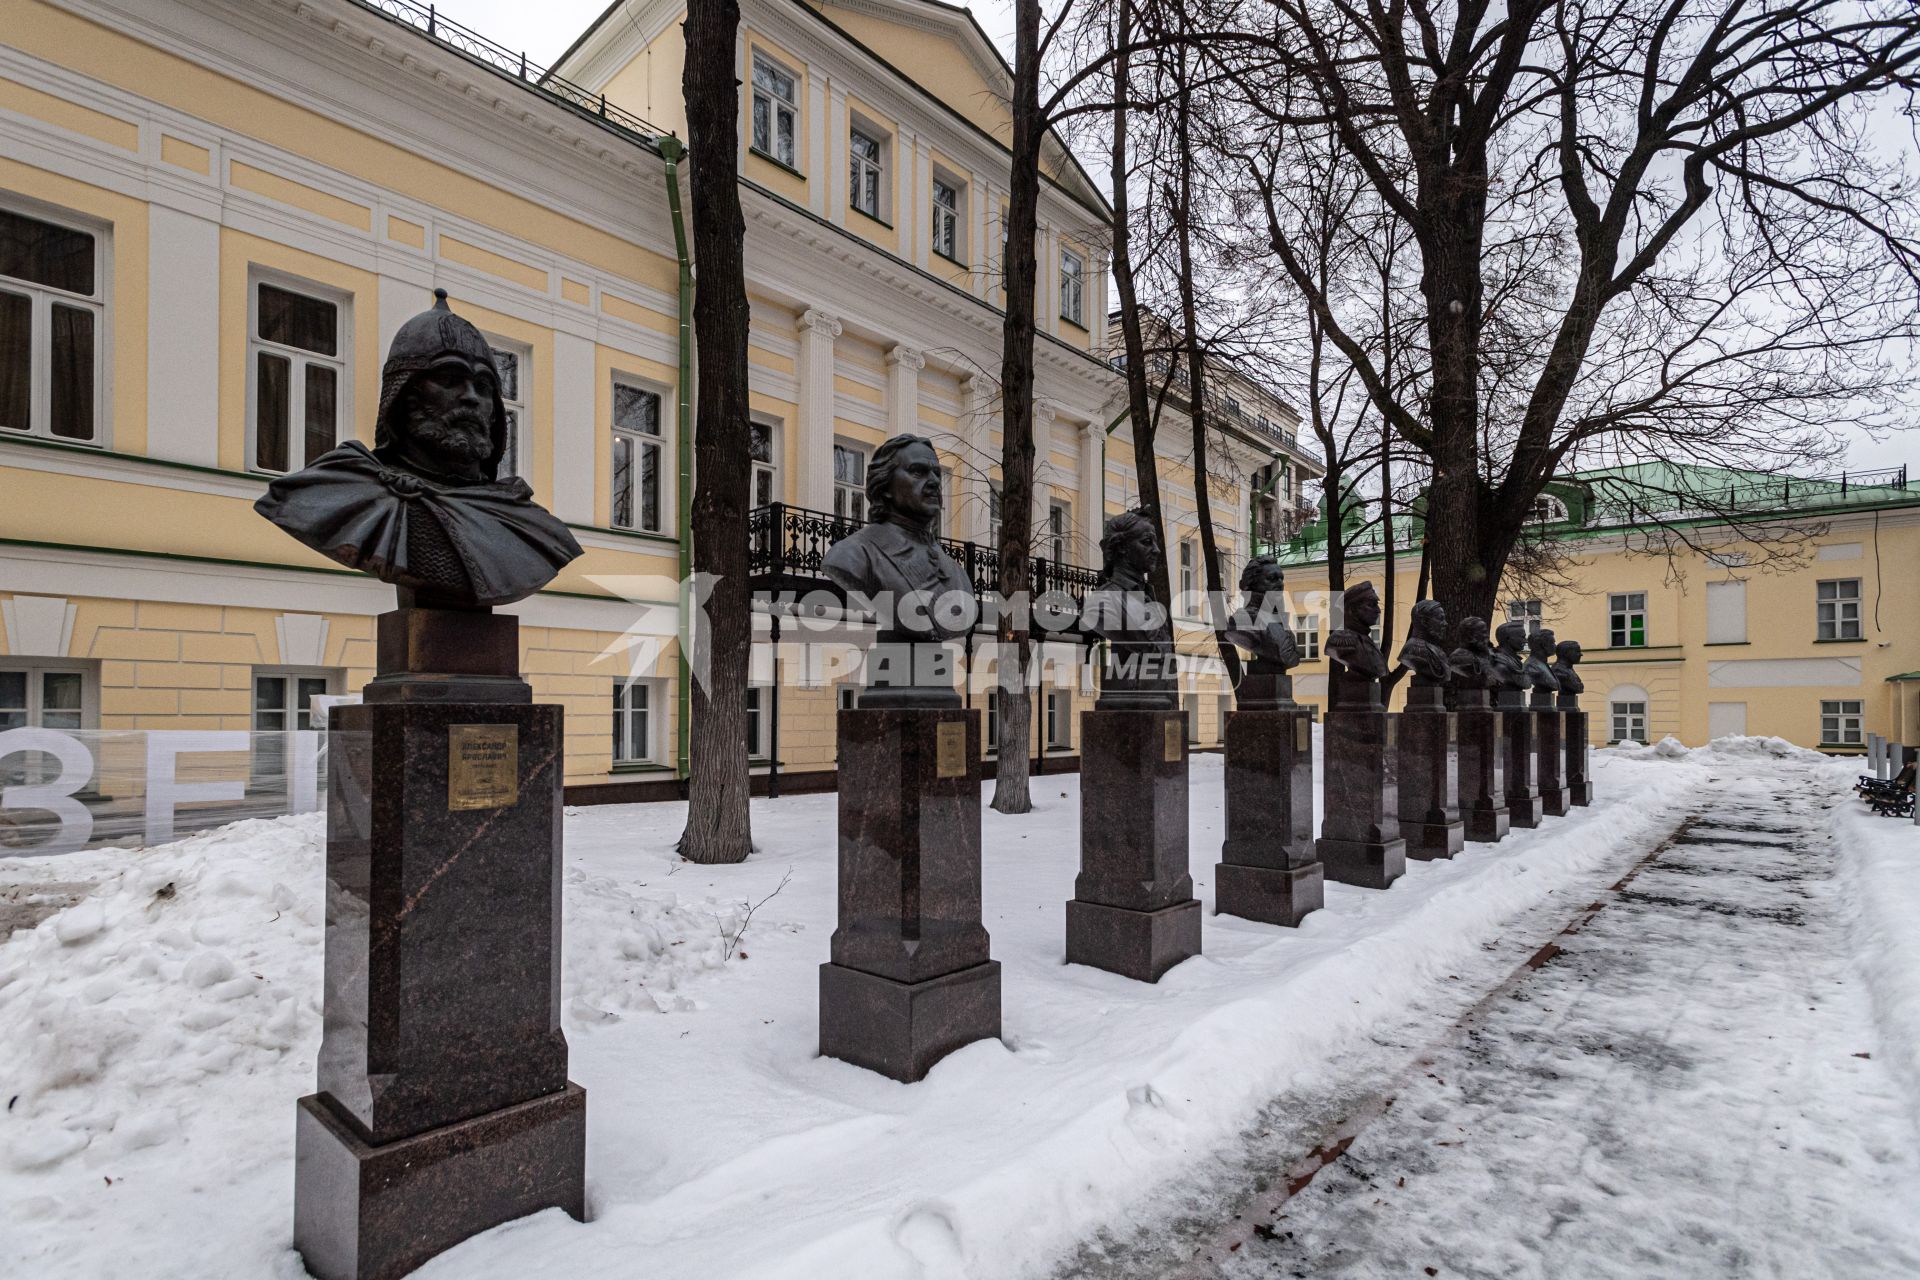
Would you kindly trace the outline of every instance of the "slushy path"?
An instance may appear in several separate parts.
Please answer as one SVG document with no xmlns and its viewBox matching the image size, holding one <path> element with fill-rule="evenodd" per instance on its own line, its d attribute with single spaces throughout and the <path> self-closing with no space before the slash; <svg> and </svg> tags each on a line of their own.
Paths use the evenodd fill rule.
<svg viewBox="0 0 1920 1280">
<path fill-rule="evenodd" d="M 1416 1026 L 1384 1030 L 1373 1056 L 1319 1097 L 1277 1099 L 1237 1161 L 1239 1186 L 1176 1194 L 1138 1237 L 1092 1244 L 1068 1273 L 1083 1276 L 1275 1277 L 1875 1277 L 1920 1275 L 1920 1146 L 1911 1114 L 1881 1062 L 1866 991 L 1853 962 L 1831 828 L 1834 775 L 1786 760 L 1723 777 L 1660 850 L 1594 899 L 1602 908 L 1523 965 L 1422 1051 Z"/>
</svg>

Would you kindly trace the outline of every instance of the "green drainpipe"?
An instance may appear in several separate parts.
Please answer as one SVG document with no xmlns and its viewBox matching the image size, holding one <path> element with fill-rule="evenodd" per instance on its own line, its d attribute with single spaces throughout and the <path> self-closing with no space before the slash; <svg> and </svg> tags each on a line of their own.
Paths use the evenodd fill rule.
<svg viewBox="0 0 1920 1280">
<path fill-rule="evenodd" d="M 678 464 L 679 569 L 682 586 L 679 595 L 679 637 L 676 688 L 677 713 L 676 772 L 681 779 L 688 776 L 690 732 L 690 629 L 693 601 L 690 587 L 692 538 L 690 523 L 692 492 L 692 312 L 693 274 L 679 187 L 678 166 L 686 151 L 678 136 L 668 135 L 656 140 L 665 163 L 666 188 L 678 260 Z"/>
</svg>

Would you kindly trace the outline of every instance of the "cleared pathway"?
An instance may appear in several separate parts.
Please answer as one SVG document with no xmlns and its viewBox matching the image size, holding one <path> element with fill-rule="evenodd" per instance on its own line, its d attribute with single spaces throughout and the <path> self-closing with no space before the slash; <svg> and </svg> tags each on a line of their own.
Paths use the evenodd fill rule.
<svg viewBox="0 0 1920 1280">
<path fill-rule="evenodd" d="M 1853 967 L 1830 827 L 1832 777 L 1792 762 L 1769 762 L 1720 781 L 1664 845 L 1599 894 L 1571 931 L 1530 955 L 1515 936 L 1488 958 L 1513 971 L 1437 1036 L 1434 1024 L 1389 1028 L 1344 1078 L 1275 1102 L 1238 1153 L 1224 1153 L 1203 1186 L 1177 1190 L 1128 1237 L 1093 1242 L 1064 1274 L 1080 1276 L 1853 1277 L 1920 1276 L 1920 1134 L 1886 1070 L 1871 1057 L 1876 1039 L 1863 982 Z M 1558 921 L 1534 918 L 1534 948 L 1575 913 L 1563 904 Z"/>
</svg>

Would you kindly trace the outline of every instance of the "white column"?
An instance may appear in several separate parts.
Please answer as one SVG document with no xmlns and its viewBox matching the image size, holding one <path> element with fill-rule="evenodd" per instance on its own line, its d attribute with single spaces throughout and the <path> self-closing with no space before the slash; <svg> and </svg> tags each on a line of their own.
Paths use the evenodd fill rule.
<svg viewBox="0 0 1920 1280">
<path fill-rule="evenodd" d="M 1036 249 L 1036 291 L 1037 327 L 1043 332 L 1057 336 L 1059 332 L 1059 310 L 1058 287 L 1059 267 L 1056 234 L 1051 224 L 1041 223 Z"/>
<path fill-rule="evenodd" d="M 555 330 L 553 346 L 552 500 L 554 513 L 563 520 L 580 524 L 594 524 L 595 515 L 597 442 L 597 380 L 595 346 L 591 339 L 562 330 Z"/>
<path fill-rule="evenodd" d="M 916 232 L 927 219 L 923 211 L 928 197 L 917 185 L 917 161 L 918 151 L 915 134 L 902 124 L 897 130 L 888 164 L 895 191 L 892 221 L 900 233 L 899 255 L 911 262 L 921 262 L 919 245 L 924 237 Z"/>
<path fill-rule="evenodd" d="M 1094 421 L 1083 424 L 1080 432 L 1079 497 L 1075 510 L 1075 517 L 1080 527 L 1080 563 L 1086 567 L 1099 567 L 1099 543 L 1103 530 L 1105 518 L 1104 448 L 1106 440 L 1103 423 Z"/>
<path fill-rule="evenodd" d="M 156 203 L 149 206 L 148 455 L 203 466 L 218 466 L 220 278 L 219 225 L 212 221 Z M 233 323 L 244 323 L 244 314 Z"/>
<path fill-rule="evenodd" d="M 961 384 L 965 402 L 958 432 L 962 442 L 962 488 L 955 520 L 956 537 L 985 545 L 990 527 L 990 433 L 994 424 L 995 383 L 983 373 L 964 378 Z"/>
<path fill-rule="evenodd" d="M 1033 554 L 1052 559 L 1051 547 L 1044 541 L 1049 507 L 1056 485 L 1057 472 L 1052 462 L 1053 444 L 1053 427 L 1057 414 L 1057 404 L 1036 397 L 1033 407 L 1033 437 L 1035 453 L 1034 482 L 1032 488 L 1032 527 L 1040 533 L 1034 544 Z"/>
<path fill-rule="evenodd" d="M 810 141 L 809 153 L 803 163 L 807 166 L 809 208 L 817 216 L 825 216 L 833 152 L 828 131 L 828 106 L 826 78 L 817 68 L 809 66 L 808 71 L 807 131 Z"/>
<path fill-rule="evenodd" d="M 826 216 L 834 225 L 845 226 L 849 203 L 849 165 L 845 162 L 825 162 L 827 170 L 823 177 L 827 185 L 827 201 Z M 850 125 L 844 89 L 829 81 L 829 111 L 827 141 L 829 155 L 836 154 L 848 142 Z"/>
<path fill-rule="evenodd" d="M 918 405 L 918 373 L 925 365 L 924 355 L 919 351 L 905 346 L 895 346 L 887 352 L 888 378 L 888 394 L 887 398 L 890 434 L 917 433 L 919 428 Z"/>
<path fill-rule="evenodd" d="M 991 271 L 999 270 L 999 248 L 991 230 L 990 213 L 994 206 L 991 186 L 982 175 L 976 173 L 969 187 L 970 259 L 974 268 L 968 284 L 970 291 L 981 298 L 986 296 Z"/>
<path fill-rule="evenodd" d="M 800 416 L 798 443 L 798 500 L 803 507 L 824 512 L 832 510 L 834 425 L 835 419 L 834 344 L 844 327 L 836 316 L 811 308 L 799 317 L 799 378 Z"/>
<path fill-rule="evenodd" d="M 923 268 L 929 267 L 932 257 L 931 186 L 933 178 L 933 165 L 930 145 L 923 141 L 915 141 L 914 191 L 916 206 L 921 212 L 915 223 L 914 239 L 916 264 Z"/>
</svg>

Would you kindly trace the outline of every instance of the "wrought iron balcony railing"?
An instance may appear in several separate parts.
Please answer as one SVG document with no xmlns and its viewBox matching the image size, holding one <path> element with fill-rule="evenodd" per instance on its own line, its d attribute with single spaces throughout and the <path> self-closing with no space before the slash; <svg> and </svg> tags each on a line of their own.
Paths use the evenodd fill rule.
<svg viewBox="0 0 1920 1280">
<path fill-rule="evenodd" d="M 749 575 L 756 591 L 834 589 L 821 566 L 831 545 L 862 527 L 867 522 L 780 503 L 753 508 L 748 518 Z M 1030 561 L 1029 590 L 1035 599 L 1054 592 L 1071 598 L 1077 608 L 1098 579 L 1094 570 L 1035 556 Z M 998 550 L 968 541 L 941 539 L 941 545 L 967 576 L 977 597 L 984 599 L 996 589 L 998 574 Z"/>
</svg>

